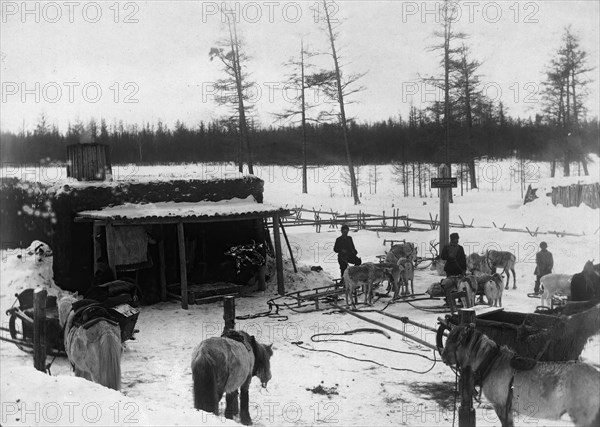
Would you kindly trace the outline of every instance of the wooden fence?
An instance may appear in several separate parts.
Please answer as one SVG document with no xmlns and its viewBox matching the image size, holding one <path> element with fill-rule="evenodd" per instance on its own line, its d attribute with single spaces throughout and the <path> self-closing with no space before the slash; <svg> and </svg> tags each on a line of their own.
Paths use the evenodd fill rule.
<svg viewBox="0 0 600 427">
<path fill-rule="evenodd" d="M 374 214 L 361 211 L 357 213 L 340 213 L 332 210 L 324 211 L 313 209 L 307 209 L 302 206 L 290 208 L 286 206 L 293 215 L 282 218 L 283 222 L 286 227 L 295 226 L 314 226 L 317 232 L 321 231 L 322 226 L 326 226 L 330 229 L 336 229 L 342 224 L 346 224 L 352 228 L 357 229 L 364 229 L 372 231 L 393 232 L 425 231 L 436 230 L 439 226 L 438 213 L 434 217 L 430 212 L 429 219 L 421 219 L 400 214 L 400 208 L 392 208 L 391 214 L 384 211 L 380 214 Z M 461 224 L 455 223 L 450 224 L 451 227 L 465 228 L 473 228 L 473 220 L 469 223 L 464 222 L 460 215 Z"/>
<path fill-rule="evenodd" d="M 600 185 L 598 182 L 593 184 L 575 184 L 568 186 L 556 187 L 552 187 L 551 200 L 554 205 L 561 204 L 565 207 L 580 206 L 582 203 L 594 209 L 600 208 Z"/>
<path fill-rule="evenodd" d="M 285 206 L 293 215 L 281 218 L 284 227 L 305 226 L 313 226 L 318 234 L 324 225 L 329 229 L 338 229 L 341 224 L 345 224 L 356 230 L 362 229 L 379 232 L 404 232 L 437 230 L 439 226 L 438 213 L 434 216 L 429 212 L 429 219 L 422 219 L 411 217 L 407 215 L 400 215 L 400 208 L 392 208 L 391 215 L 385 211 L 380 214 L 372 214 L 360 211 L 356 213 L 340 213 L 332 210 L 324 211 L 295 206 L 293 207 Z M 466 223 L 459 214 L 460 223 L 450 223 L 451 228 L 495 228 L 504 232 L 513 232 L 526 233 L 533 237 L 540 235 L 556 235 L 557 237 L 572 236 L 583 237 L 586 233 L 578 234 L 559 230 L 553 231 L 541 231 L 538 226 L 534 229 L 527 227 L 523 229 L 510 227 L 505 223 L 501 225 L 492 221 L 493 226 L 474 225 L 474 219 Z M 593 233 L 598 235 L 600 227 Z"/>
</svg>

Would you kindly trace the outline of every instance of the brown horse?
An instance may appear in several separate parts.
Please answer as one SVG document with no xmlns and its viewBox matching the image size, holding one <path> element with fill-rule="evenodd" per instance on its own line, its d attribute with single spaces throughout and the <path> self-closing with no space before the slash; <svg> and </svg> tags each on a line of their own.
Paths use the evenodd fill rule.
<svg viewBox="0 0 600 427">
<path fill-rule="evenodd" d="M 590 365 L 578 362 L 539 362 L 530 370 L 516 370 L 513 366 L 514 352 L 505 347 L 500 347 L 492 340 L 472 326 L 473 325 L 453 327 L 442 351 L 442 360 L 448 365 L 463 368 L 470 366 L 484 394 L 494 407 L 503 427 L 513 426 L 513 411 L 526 413 L 537 418 L 558 420 L 567 412 L 576 426 L 600 426 L 600 402 L 598 398 L 600 391 L 600 372 Z"/>
<path fill-rule="evenodd" d="M 226 402 L 225 417 L 231 419 L 238 414 L 238 388 L 240 399 L 239 405 L 240 421 L 245 425 L 251 425 L 252 421 L 249 412 L 249 388 L 253 375 L 260 379 L 262 387 L 266 388 L 268 382 L 271 378 L 270 359 L 273 354 L 272 345 L 266 345 L 258 343 L 253 336 L 241 331 L 225 331 L 222 337 L 212 337 L 201 342 L 194 351 L 191 364 L 193 380 L 194 408 L 218 415 L 218 406 L 223 394 L 226 393 Z"/>
</svg>

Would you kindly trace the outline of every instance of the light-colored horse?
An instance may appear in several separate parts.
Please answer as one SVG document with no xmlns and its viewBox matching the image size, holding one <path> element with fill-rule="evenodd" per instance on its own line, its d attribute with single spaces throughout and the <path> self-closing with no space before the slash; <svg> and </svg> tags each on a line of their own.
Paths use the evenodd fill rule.
<svg viewBox="0 0 600 427">
<path fill-rule="evenodd" d="M 540 305 L 550 307 L 552 302 L 552 297 L 556 294 L 563 294 L 567 296 L 571 296 L 571 282 L 573 275 L 567 274 L 551 273 L 541 277 L 540 284 L 543 289 L 543 292 L 540 299 Z"/>
<path fill-rule="evenodd" d="M 121 355 L 122 351 L 120 326 L 115 322 L 106 318 L 94 318 L 80 325 L 74 323 L 76 312 L 72 310 L 72 306 L 79 298 L 75 295 L 61 294 L 58 299 L 59 321 L 64 330 L 64 340 L 66 353 L 73 367 L 75 375 L 97 383 L 106 387 L 119 390 L 121 386 Z"/>
<path fill-rule="evenodd" d="M 226 402 L 225 417 L 231 419 L 239 413 L 242 424 L 251 426 L 252 422 L 249 411 L 249 386 L 254 375 L 260 379 L 263 389 L 271 378 L 270 359 L 273 354 L 272 345 L 266 345 L 258 343 L 253 336 L 241 331 L 226 331 L 223 337 L 212 337 L 201 342 L 193 352 L 191 365 L 193 380 L 194 408 L 218 415 L 218 406 L 223 394 L 226 393 Z M 238 388 L 240 401 L 238 406 Z"/>
<path fill-rule="evenodd" d="M 600 426 L 600 372 L 592 366 L 581 362 L 539 362 L 530 370 L 516 370 L 511 363 L 516 354 L 506 347 L 500 347 L 492 340 L 472 326 L 453 326 L 442 352 L 442 359 L 447 365 L 463 368 L 470 366 L 476 378 L 479 378 L 483 393 L 492 404 L 503 426 L 513 426 L 513 411 L 537 418 L 558 420 L 567 412 L 576 426 Z"/>
</svg>

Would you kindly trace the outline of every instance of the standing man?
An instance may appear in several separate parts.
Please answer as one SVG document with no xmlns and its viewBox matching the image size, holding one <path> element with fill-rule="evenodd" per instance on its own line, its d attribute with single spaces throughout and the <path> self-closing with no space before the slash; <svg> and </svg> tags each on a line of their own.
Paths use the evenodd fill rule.
<svg viewBox="0 0 600 427">
<path fill-rule="evenodd" d="M 450 236 L 450 242 L 443 247 L 440 257 L 441 259 L 446 261 L 444 268 L 447 276 L 447 279 L 442 280 L 441 285 L 446 296 L 446 305 L 449 307 L 453 307 L 451 300 L 451 293 L 457 290 L 458 279 L 451 277 L 465 275 L 467 268 L 466 258 L 463 247 L 458 244 L 459 240 L 459 233 L 452 233 Z"/>
<path fill-rule="evenodd" d="M 541 250 L 536 254 L 536 267 L 534 273 L 536 275 L 536 279 L 534 289 L 534 294 L 539 295 L 541 294 L 540 289 L 540 280 L 543 276 L 551 273 L 553 268 L 553 257 L 552 253 L 547 250 L 547 246 L 548 246 L 546 242 L 541 242 L 539 246 L 540 246 Z"/>
<path fill-rule="evenodd" d="M 447 275 L 447 277 L 452 276 L 464 275 L 467 269 L 466 256 L 463 247 L 458 244 L 459 240 L 459 233 L 452 233 L 450 236 L 450 243 L 444 246 L 440 256 L 441 259 L 446 261 L 444 269 Z"/>
<path fill-rule="evenodd" d="M 357 251 L 355 248 L 352 238 L 348 236 L 349 228 L 345 223 L 341 228 L 342 235 L 336 239 L 333 251 L 338 254 L 338 261 L 340 268 L 342 279 L 345 271 L 349 263 L 356 265 L 360 265 L 362 261 L 357 256 Z"/>
</svg>

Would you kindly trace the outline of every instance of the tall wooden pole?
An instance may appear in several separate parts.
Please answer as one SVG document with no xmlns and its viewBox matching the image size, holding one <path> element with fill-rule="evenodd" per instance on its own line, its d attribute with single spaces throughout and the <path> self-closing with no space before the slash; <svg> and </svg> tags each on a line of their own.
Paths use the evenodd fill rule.
<svg viewBox="0 0 600 427">
<path fill-rule="evenodd" d="M 449 241 L 449 198 L 452 188 L 445 187 L 443 188 L 439 188 L 440 200 L 439 246 L 440 249 L 444 247 Z M 449 169 L 447 165 L 444 164 L 440 166 L 440 171 L 439 176 L 443 178 L 450 178 L 450 173 Z"/>
<path fill-rule="evenodd" d="M 33 295 L 34 313 L 33 335 L 34 353 L 34 368 L 42 372 L 46 373 L 46 305 L 47 291 L 44 289 L 36 288 Z"/>
</svg>

